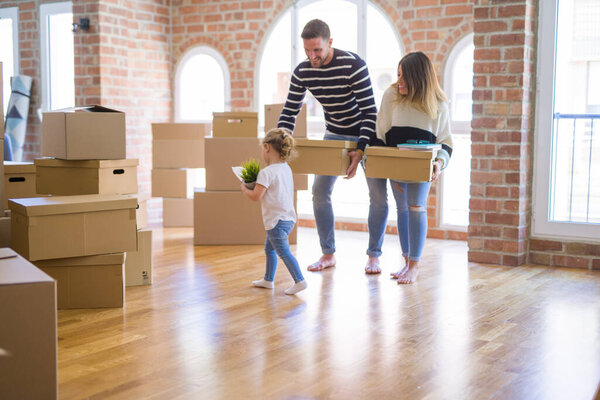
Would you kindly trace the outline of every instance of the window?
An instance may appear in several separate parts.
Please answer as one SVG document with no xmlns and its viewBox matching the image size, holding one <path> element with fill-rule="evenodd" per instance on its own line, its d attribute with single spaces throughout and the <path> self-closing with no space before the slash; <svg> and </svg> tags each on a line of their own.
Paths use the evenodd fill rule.
<svg viewBox="0 0 600 400">
<path fill-rule="evenodd" d="M 282 15 L 271 31 L 265 43 L 259 62 L 257 100 L 259 115 L 259 130 L 264 126 L 264 104 L 285 103 L 289 86 L 290 74 L 297 64 L 306 58 L 300 33 L 305 24 L 311 19 L 319 18 L 328 23 L 333 41 L 332 47 L 355 52 L 367 61 L 376 103 L 379 108 L 384 90 L 396 79 L 396 69 L 402 54 L 399 39 L 394 27 L 385 14 L 369 2 L 361 0 L 321 0 L 317 1 L 303 0 L 297 2 Z M 369 205 L 368 190 L 362 169 L 358 169 L 357 176 L 349 180 L 339 179 L 333 193 L 334 214 L 346 220 L 360 216 L 362 220 L 367 218 Z M 308 111 L 308 136 L 314 138 L 321 138 L 325 129 L 323 114 L 320 105 L 308 92 L 305 99 Z M 313 214 L 311 190 L 298 192 L 298 213 L 305 217 Z M 390 204 L 395 204 L 390 190 L 389 196 Z M 395 219 L 395 213 L 390 211 L 390 219 Z M 312 187 L 312 176 L 309 176 L 309 187 Z"/>
<path fill-rule="evenodd" d="M 40 4 L 40 21 L 42 96 L 42 111 L 73 107 L 75 103 L 74 76 L 74 47 L 72 27 L 73 19 L 71 2 Z"/>
<path fill-rule="evenodd" d="M 533 235 L 537 236 L 579 239 L 600 240 L 600 184 L 600 128 L 599 100 L 597 95 L 599 76 L 600 46 L 600 3 L 593 0 L 574 0 L 570 1 L 550 1 L 540 3 L 538 54 L 538 88 L 536 109 Z"/>
<path fill-rule="evenodd" d="M 221 112 L 229 110 L 230 100 L 230 84 L 228 68 L 224 59 L 219 53 L 211 48 L 202 46 L 194 48 L 187 53 L 180 62 L 176 73 L 175 106 L 175 121 L 180 122 L 212 122 L 212 112 Z"/>
<path fill-rule="evenodd" d="M 469 221 L 469 210 L 471 151 L 470 127 L 472 116 L 473 64 L 474 55 L 473 34 L 469 34 L 459 41 L 452 50 L 448 58 L 444 73 L 444 81 L 445 91 L 450 101 L 450 109 L 451 127 L 453 139 L 453 153 L 449 165 L 440 178 L 441 188 L 438 192 L 438 196 L 441 206 L 439 210 L 441 226 L 454 229 L 466 229 Z"/>
<path fill-rule="evenodd" d="M 0 62 L 2 62 L 3 94 L 3 104 L 4 114 L 5 116 L 11 91 L 10 82 L 10 78 L 19 72 L 18 41 L 18 7 L 11 7 L 9 8 L 0 8 L 0 37 L 3 38 L 0 42 Z"/>
</svg>

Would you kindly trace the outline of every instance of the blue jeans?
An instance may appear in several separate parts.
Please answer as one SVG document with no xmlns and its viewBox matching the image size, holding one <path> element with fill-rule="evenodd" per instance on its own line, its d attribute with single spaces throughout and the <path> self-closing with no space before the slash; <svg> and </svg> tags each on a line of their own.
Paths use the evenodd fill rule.
<svg viewBox="0 0 600 400">
<path fill-rule="evenodd" d="M 391 180 L 391 184 L 397 207 L 397 228 L 403 256 L 408 256 L 409 261 L 419 261 L 424 247 L 427 231 L 427 199 L 431 184 L 431 182 L 423 182 L 405 183 Z"/>
<path fill-rule="evenodd" d="M 282 259 L 296 283 L 304 280 L 298 262 L 290 250 L 288 237 L 294 226 L 294 222 L 279 220 L 276 226 L 272 229 L 267 231 L 267 237 L 265 242 L 266 266 L 264 280 L 273 282 L 278 262 L 278 256 Z"/>
<path fill-rule="evenodd" d="M 317 229 L 323 254 L 333 254 L 335 250 L 334 219 L 334 214 L 331 201 L 331 196 L 334 185 L 338 177 L 334 176 L 315 175 L 312 191 L 313 197 L 313 208 L 315 219 Z M 379 257 L 382 253 L 381 249 L 384 237 L 388 214 L 387 193 L 387 180 L 378 178 L 366 178 L 369 191 L 370 202 L 368 219 L 369 241 L 367 255 L 371 257 Z M 330 140 L 341 140 L 358 141 L 358 137 L 326 133 L 323 139 Z"/>
</svg>

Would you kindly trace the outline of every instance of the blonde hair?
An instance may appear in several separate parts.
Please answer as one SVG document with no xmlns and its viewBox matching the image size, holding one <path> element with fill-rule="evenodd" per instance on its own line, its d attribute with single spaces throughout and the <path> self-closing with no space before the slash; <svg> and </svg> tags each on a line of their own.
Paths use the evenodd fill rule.
<svg viewBox="0 0 600 400">
<path fill-rule="evenodd" d="M 397 100 L 402 103 L 408 103 L 426 114 L 432 118 L 437 118 L 439 105 L 440 102 L 448 102 L 446 95 L 440 87 L 437 78 L 434 68 L 429 58 L 423 53 L 419 51 L 406 54 L 400 61 L 398 65 L 402 72 L 402 77 L 405 82 L 408 93 L 404 95 L 398 92 L 397 82 L 391 85 L 396 88 Z"/>
<path fill-rule="evenodd" d="M 275 151 L 279 153 L 280 157 L 283 161 L 287 161 L 292 159 L 295 155 L 295 143 L 293 138 L 291 134 L 287 130 L 279 128 L 275 128 L 268 131 L 262 141 L 263 144 L 269 144 Z"/>
</svg>

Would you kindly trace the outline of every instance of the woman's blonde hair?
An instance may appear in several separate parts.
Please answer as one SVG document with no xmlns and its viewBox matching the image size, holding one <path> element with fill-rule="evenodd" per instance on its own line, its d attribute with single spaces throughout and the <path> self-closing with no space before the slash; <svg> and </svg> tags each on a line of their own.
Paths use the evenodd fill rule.
<svg viewBox="0 0 600 400">
<path fill-rule="evenodd" d="M 290 132 L 284 129 L 279 128 L 275 128 L 268 131 L 262 141 L 263 144 L 269 144 L 275 151 L 279 153 L 280 157 L 283 161 L 287 161 L 292 159 L 295 155 L 295 143 Z"/>
<path fill-rule="evenodd" d="M 398 102 L 406 102 L 433 118 L 437 118 L 439 105 L 439 102 L 448 102 L 446 95 L 440 87 L 437 78 L 434 68 L 429 58 L 423 53 L 419 51 L 406 54 L 399 62 L 398 68 L 401 68 L 402 74 L 408 93 L 403 95 L 398 92 L 397 82 L 391 85 L 396 88 L 397 98 Z"/>
</svg>

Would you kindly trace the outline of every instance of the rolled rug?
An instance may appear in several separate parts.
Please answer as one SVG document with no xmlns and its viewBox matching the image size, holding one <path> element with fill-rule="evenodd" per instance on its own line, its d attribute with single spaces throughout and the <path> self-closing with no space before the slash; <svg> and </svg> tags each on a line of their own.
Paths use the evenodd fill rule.
<svg viewBox="0 0 600 400">
<path fill-rule="evenodd" d="M 25 140 L 32 82 L 32 78 L 24 75 L 11 76 L 11 90 L 6 117 L 5 128 L 5 140 L 10 142 L 10 147 L 12 150 L 12 155 L 11 160 L 18 161 L 22 161 L 23 147 Z"/>
</svg>

